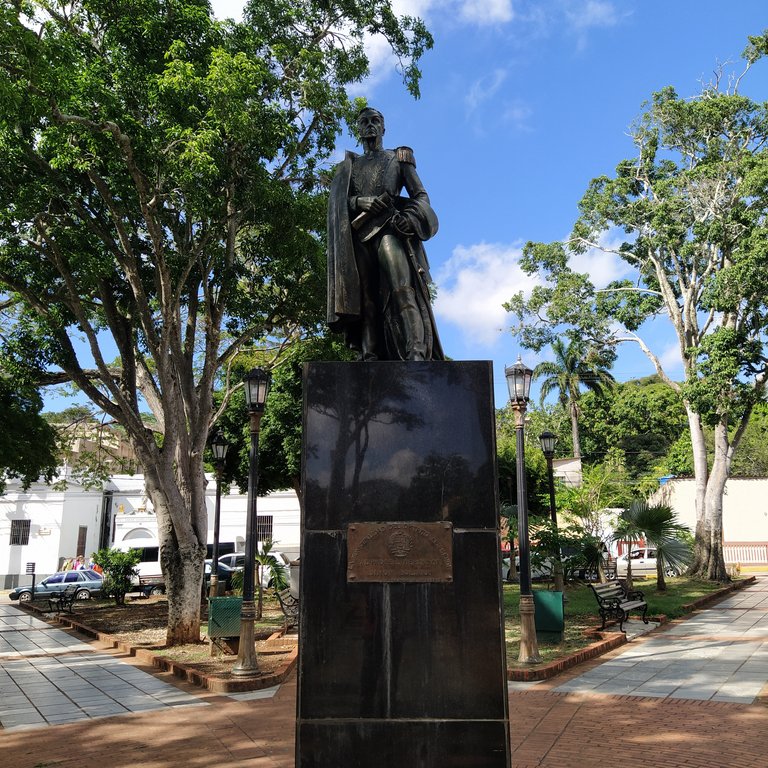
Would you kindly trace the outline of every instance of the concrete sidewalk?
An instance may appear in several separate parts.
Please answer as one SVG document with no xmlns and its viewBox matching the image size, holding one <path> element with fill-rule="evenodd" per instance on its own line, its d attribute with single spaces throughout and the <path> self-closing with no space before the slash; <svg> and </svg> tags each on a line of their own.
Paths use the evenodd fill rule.
<svg viewBox="0 0 768 768">
<path fill-rule="evenodd" d="M 765 685 L 763 658 L 768 632 L 765 624 L 768 593 L 766 579 L 683 621 L 637 640 L 570 673 L 523 690 L 511 690 L 509 696 L 514 768 L 590 768 L 610 762 L 628 768 L 694 768 L 768 767 L 765 735 L 768 731 L 768 708 L 762 703 L 742 703 L 714 698 L 734 694 L 753 701 L 757 683 Z M 4 768 L 71 767 L 94 764 L 110 768 L 162 768 L 183 765 L 187 768 L 294 768 L 295 676 L 277 690 L 239 695 L 242 700 L 182 690 L 208 707 L 163 707 L 156 710 L 21 731 L 0 732 L 0 752 Z M 638 676 L 645 665 L 656 663 L 656 674 L 680 674 L 674 690 L 639 693 L 651 678 L 633 681 L 631 692 L 610 691 L 604 684 L 623 675 Z M 704 674 L 713 691 L 705 701 L 698 676 Z M 439 768 L 465 768 L 455 764 Z M 609 673 L 593 674 L 607 668 Z"/>
<path fill-rule="evenodd" d="M 555 686 L 554 691 L 566 693 L 576 692 L 752 704 L 768 685 L 768 579 L 762 578 L 750 587 L 739 591 L 715 605 L 646 638 L 622 648 L 620 653 L 567 681 Z"/>
<path fill-rule="evenodd" d="M 134 666 L 123 662 L 110 653 L 96 651 L 96 644 L 82 641 L 71 631 L 58 629 L 14 606 L 0 605 L 0 722 L 5 732 L 145 710 L 156 710 L 171 706 L 205 704 L 198 696 L 181 690 Z"/>
</svg>

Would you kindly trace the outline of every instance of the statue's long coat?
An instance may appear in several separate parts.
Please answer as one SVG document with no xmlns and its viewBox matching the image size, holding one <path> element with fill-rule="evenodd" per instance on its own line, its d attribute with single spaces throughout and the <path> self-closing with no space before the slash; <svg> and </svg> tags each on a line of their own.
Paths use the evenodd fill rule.
<svg viewBox="0 0 768 768">
<path fill-rule="evenodd" d="M 362 317 L 362 294 L 358 259 L 366 258 L 365 250 L 368 246 L 361 242 L 352 226 L 349 208 L 349 195 L 353 161 L 360 155 L 347 151 L 343 162 L 339 165 L 331 185 L 328 212 L 328 259 L 327 324 L 332 331 L 344 333 L 350 346 L 355 348 L 359 345 Z M 414 170 L 403 168 L 403 164 L 415 166 L 410 148 L 402 147 L 386 153 L 391 155 L 391 161 L 400 164 L 402 180 L 396 182 L 397 189 L 388 189 L 399 212 L 407 217 L 415 236 L 401 239 L 412 263 L 413 283 L 419 306 L 425 321 L 425 333 L 428 350 L 427 359 L 444 359 L 436 329 L 429 298 L 428 286 L 431 279 L 426 255 L 422 243 L 437 233 L 438 221 L 425 190 Z M 396 359 L 401 356 L 390 349 L 389 354 L 381 355 L 381 359 Z M 409 197 L 397 196 L 405 184 Z M 386 304 L 386 297 L 381 297 L 382 305 Z"/>
</svg>

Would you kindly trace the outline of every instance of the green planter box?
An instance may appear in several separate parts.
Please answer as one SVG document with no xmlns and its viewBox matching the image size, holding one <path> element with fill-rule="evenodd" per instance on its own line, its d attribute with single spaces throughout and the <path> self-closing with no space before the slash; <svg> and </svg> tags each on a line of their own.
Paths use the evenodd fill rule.
<svg viewBox="0 0 768 768">
<path fill-rule="evenodd" d="M 561 642 L 563 638 L 564 624 L 563 592 L 553 591 L 533 590 L 533 595 L 535 612 L 534 616 L 536 629 L 537 639 L 542 642 Z"/>
<path fill-rule="evenodd" d="M 217 597 L 209 599 L 208 637 L 212 638 L 221 637 L 239 637 L 240 633 L 241 619 L 242 597 Z"/>
</svg>

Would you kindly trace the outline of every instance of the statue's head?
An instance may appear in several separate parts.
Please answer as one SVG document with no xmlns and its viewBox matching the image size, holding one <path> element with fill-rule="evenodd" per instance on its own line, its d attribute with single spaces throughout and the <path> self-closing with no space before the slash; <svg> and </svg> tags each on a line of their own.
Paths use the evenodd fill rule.
<svg viewBox="0 0 768 768">
<path fill-rule="evenodd" d="M 357 124 L 358 134 L 361 140 L 377 137 L 380 141 L 385 132 L 384 116 L 377 110 L 370 107 L 366 107 L 360 111 L 357 117 Z"/>
</svg>

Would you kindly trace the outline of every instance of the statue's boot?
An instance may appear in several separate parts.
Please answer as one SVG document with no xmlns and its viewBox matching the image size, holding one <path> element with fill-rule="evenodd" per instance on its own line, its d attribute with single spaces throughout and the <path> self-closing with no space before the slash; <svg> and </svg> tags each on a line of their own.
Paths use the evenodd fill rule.
<svg viewBox="0 0 768 768">
<path fill-rule="evenodd" d="M 400 323 L 406 344 L 405 359 L 410 360 L 426 360 L 425 330 L 422 317 L 416 302 L 414 289 L 406 287 L 394 290 L 394 298 L 399 314 Z"/>
</svg>

